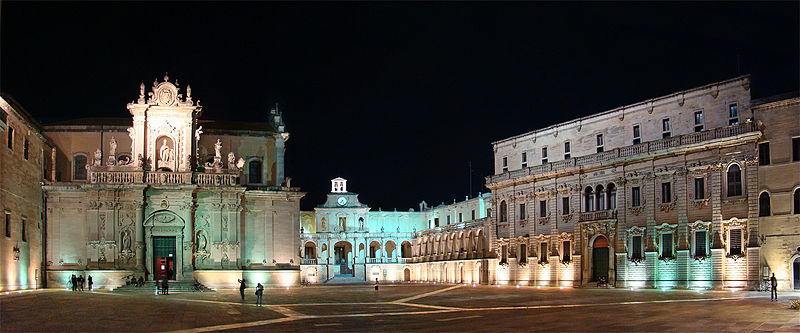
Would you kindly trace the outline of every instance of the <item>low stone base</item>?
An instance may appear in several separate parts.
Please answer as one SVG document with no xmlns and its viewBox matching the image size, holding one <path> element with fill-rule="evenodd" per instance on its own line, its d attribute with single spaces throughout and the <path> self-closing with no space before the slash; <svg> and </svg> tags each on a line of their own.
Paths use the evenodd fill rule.
<svg viewBox="0 0 800 333">
<path fill-rule="evenodd" d="M 299 285 L 300 281 L 300 269 L 283 269 L 281 270 L 195 270 L 194 275 L 195 279 L 202 284 L 210 288 L 239 288 L 238 280 L 244 278 L 248 288 L 255 287 L 259 282 L 266 287 L 286 287 Z"/>
<path fill-rule="evenodd" d="M 71 288 L 71 277 L 74 273 L 77 277 L 83 275 L 85 279 L 91 276 L 93 280 L 93 289 L 109 289 L 118 287 L 125 284 L 125 277 L 136 273 L 131 270 L 49 270 L 47 273 L 47 284 L 48 288 Z M 89 289 L 88 282 L 84 282 L 85 290 Z"/>
</svg>

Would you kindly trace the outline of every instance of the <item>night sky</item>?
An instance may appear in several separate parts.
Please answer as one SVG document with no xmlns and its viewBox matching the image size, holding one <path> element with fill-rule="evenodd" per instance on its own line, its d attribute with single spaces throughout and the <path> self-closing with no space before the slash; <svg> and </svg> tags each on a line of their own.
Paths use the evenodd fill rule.
<svg viewBox="0 0 800 333">
<path fill-rule="evenodd" d="M 168 75 L 192 86 L 194 96 L 204 107 L 203 119 L 265 122 L 270 105 L 279 102 L 292 136 L 287 144 L 286 174 L 308 194 L 300 205 L 304 211 L 322 203 L 334 177 L 348 178 L 350 189 L 375 210 L 408 210 L 424 200 L 432 205 L 464 199 L 469 191 L 468 161 L 472 162 L 473 195 L 483 190 L 484 176 L 492 173 L 491 142 L 559 122 L 747 73 L 752 74 L 754 98 L 797 90 L 800 86 L 800 8 L 797 1 L 780 3 L 574 3 L 564 4 L 540 3 L 248 3 L 31 3 L 3 1 L 0 10 L 0 90 L 12 95 L 43 124 L 79 117 L 131 117 L 124 106 L 138 96 L 138 85 Z"/>
</svg>

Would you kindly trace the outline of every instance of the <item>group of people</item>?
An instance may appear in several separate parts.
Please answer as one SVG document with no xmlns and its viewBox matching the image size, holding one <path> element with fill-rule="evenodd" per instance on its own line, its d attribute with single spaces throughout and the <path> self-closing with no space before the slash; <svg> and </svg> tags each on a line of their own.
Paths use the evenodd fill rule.
<svg viewBox="0 0 800 333">
<path fill-rule="evenodd" d="M 256 297 L 256 303 L 259 307 L 263 305 L 263 296 L 264 288 L 262 284 L 258 282 L 255 293 Z M 238 281 L 240 285 L 239 289 L 241 298 L 243 302 L 245 299 L 245 294 L 246 284 L 244 279 L 238 279 Z"/>
<path fill-rule="evenodd" d="M 141 275 L 138 279 L 135 277 L 127 276 L 126 279 L 126 285 L 132 285 L 136 287 L 142 287 L 144 284 L 144 279 Z"/>
<path fill-rule="evenodd" d="M 83 275 L 77 276 L 74 273 L 71 277 L 71 285 L 72 291 L 84 291 L 84 286 L 88 283 L 89 292 L 90 291 L 92 291 L 93 285 L 92 275 L 88 275 L 85 279 Z"/>
</svg>

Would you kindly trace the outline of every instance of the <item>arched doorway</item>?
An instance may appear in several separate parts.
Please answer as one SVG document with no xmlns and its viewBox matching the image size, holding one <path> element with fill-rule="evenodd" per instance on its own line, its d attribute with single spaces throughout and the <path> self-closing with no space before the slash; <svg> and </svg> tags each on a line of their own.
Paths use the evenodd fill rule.
<svg viewBox="0 0 800 333">
<path fill-rule="evenodd" d="M 601 277 L 608 281 L 609 261 L 609 244 L 608 239 L 603 236 L 597 236 L 592 245 L 593 281 L 599 281 Z"/>
<path fill-rule="evenodd" d="M 793 265 L 793 273 L 794 289 L 799 290 L 800 290 L 800 257 L 799 257 L 794 260 Z"/>
<path fill-rule="evenodd" d="M 334 244 L 335 263 L 339 265 L 339 274 L 352 275 L 353 271 L 349 262 L 352 252 L 352 245 L 348 242 L 344 241 L 340 241 Z"/>
<path fill-rule="evenodd" d="M 405 282 L 409 282 L 411 279 L 411 272 L 409 268 L 405 268 L 404 271 L 404 280 Z"/>
</svg>

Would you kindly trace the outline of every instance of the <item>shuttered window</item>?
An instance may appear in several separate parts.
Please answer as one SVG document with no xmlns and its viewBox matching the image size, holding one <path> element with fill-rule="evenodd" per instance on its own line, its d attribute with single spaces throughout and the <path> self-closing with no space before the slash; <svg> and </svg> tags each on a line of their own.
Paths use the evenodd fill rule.
<svg viewBox="0 0 800 333">
<path fill-rule="evenodd" d="M 730 241 L 730 255 L 738 255 L 742 254 L 742 229 L 732 229 L 729 231 Z"/>
<path fill-rule="evenodd" d="M 695 234 L 695 256 L 701 257 L 705 257 L 706 255 L 706 248 L 707 238 L 706 231 L 696 231 Z"/>
</svg>

